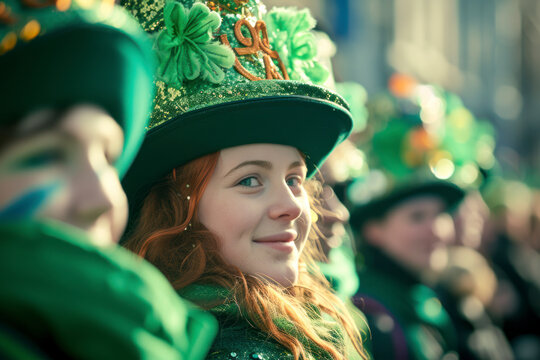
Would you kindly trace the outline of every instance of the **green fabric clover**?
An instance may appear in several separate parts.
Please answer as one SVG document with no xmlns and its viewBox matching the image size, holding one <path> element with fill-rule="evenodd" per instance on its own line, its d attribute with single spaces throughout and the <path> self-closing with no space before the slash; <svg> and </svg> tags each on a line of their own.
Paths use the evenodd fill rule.
<svg viewBox="0 0 540 360">
<path fill-rule="evenodd" d="M 317 56 L 317 44 L 315 36 L 311 31 L 315 26 L 316 22 L 307 9 L 299 11 L 294 8 L 275 8 L 266 14 L 265 21 L 268 27 L 270 43 L 273 49 L 278 52 L 287 69 L 290 79 L 311 82 L 317 84 L 323 84 L 329 76 L 329 71 L 314 58 Z"/>
<path fill-rule="evenodd" d="M 164 14 L 165 28 L 156 37 L 154 47 L 156 48 L 159 60 L 159 65 L 157 74 L 158 79 L 179 88 L 185 80 L 192 80 L 200 78 L 216 84 L 222 82 L 225 76 L 223 68 L 231 68 L 236 60 L 232 49 L 213 40 L 212 34 L 221 26 L 221 18 L 216 12 L 212 12 L 207 6 L 201 3 L 195 3 L 191 9 L 186 9 L 181 3 L 174 1 L 168 1 L 164 8 Z"/>
</svg>

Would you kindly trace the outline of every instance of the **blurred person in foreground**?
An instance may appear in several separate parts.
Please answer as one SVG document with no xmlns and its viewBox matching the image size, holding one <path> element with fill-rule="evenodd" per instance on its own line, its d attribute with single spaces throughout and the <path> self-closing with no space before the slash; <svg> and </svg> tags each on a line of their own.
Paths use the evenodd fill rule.
<svg viewBox="0 0 540 360">
<path fill-rule="evenodd" d="M 214 319 L 179 299 L 164 277 L 151 266 L 116 245 L 127 221 L 127 202 L 118 177 L 124 174 L 139 147 L 147 120 L 153 92 L 154 59 L 145 35 L 134 20 L 109 2 L 39 2 L 7 0 L 0 3 L 0 94 L 3 102 L 0 111 L 0 334 L 0 357 L 10 359 L 68 358 L 87 359 L 200 359 L 204 357 L 216 331 Z"/>
</svg>

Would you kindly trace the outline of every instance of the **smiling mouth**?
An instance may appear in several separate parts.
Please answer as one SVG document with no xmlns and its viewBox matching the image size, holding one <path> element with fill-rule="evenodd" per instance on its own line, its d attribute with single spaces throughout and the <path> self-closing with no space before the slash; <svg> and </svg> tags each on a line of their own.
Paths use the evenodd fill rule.
<svg viewBox="0 0 540 360">
<path fill-rule="evenodd" d="M 281 233 L 254 239 L 253 241 L 256 243 L 285 243 L 294 242 L 296 239 L 298 235 L 296 231 L 292 230 L 288 230 Z"/>
<path fill-rule="evenodd" d="M 298 235 L 296 231 L 292 230 L 291 231 L 287 231 L 277 234 L 269 236 L 258 238 L 253 240 L 255 243 L 272 248 L 281 252 L 285 252 L 290 253 L 295 249 L 295 241 Z"/>
</svg>

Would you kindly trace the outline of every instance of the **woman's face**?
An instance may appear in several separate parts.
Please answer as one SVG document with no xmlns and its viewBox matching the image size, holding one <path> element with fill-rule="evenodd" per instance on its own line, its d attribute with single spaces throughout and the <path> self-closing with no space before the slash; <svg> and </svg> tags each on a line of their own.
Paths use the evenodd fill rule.
<svg viewBox="0 0 540 360">
<path fill-rule="evenodd" d="M 24 118 L 15 132 L 14 137 L 0 153 L 0 221 L 9 221 L 29 219 L 54 219 L 74 226 L 83 230 L 89 234 L 92 241 L 97 244 L 108 244 L 119 240 L 127 219 L 127 201 L 113 164 L 122 151 L 123 143 L 123 130 L 103 109 L 88 105 L 78 105 L 59 113 L 49 110 L 39 110 Z"/>
<path fill-rule="evenodd" d="M 307 171 L 303 158 L 297 149 L 288 146 L 268 144 L 253 144 L 226 149 L 221 151 L 216 168 L 202 197 L 199 205 L 198 214 L 200 222 L 217 236 L 224 259 L 244 272 L 269 278 L 285 287 L 295 284 L 298 278 L 298 266 L 299 258 L 310 231 L 311 221 L 309 199 L 304 186 Z"/>
<path fill-rule="evenodd" d="M 436 250 L 446 245 L 453 237 L 453 223 L 451 218 L 445 211 L 445 203 L 435 196 L 419 196 L 403 202 L 394 207 L 382 220 L 365 224 L 365 236 L 370 244 L 374 245 L 410 269 L 416 272 L 421 272 L 430 268 L 433 254 Z"/>
</svg>

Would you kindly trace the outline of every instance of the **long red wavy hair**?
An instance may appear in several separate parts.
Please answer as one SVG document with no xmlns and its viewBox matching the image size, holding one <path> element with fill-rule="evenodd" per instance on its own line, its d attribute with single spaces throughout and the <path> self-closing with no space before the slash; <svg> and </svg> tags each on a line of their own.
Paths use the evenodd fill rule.
<svg viewBox="0 0 540 360">
<path fill-rule="evenodd" d="M 325 260 L 319 241 L 321 235 L 314 225 L 300 259 L 298 284 L 284 290 L 270 281 L 242 273 L 237 267 L 227 264 L 220 255 L 217 238 L 198 221 L 197 210 L 198 204 L 218 161 L 219 152 L 202 157 L 174 170 L 151 189 L 142 206 L 136 226 L 127 239 L 124 246 L 150 262 L 163 272 L 177 291 L 193 283 L 210 283 L 220 285 L 233 290 L 240 309 L 244 309 L 248 321 L 291 351 L 296 359 L 310 359 L 309 352 L 299 339 L 280 329 L 273 320 L 272 314 L 288 319 L 301 334 L 334 359 L 346 359 L 345 349 L 331 340 L 331 329 L 313 324 L 311 310 L 304 304 L 312 304 L 336 320 L 363 359 L 367 359 L 362 344 L 361 336 L 341 300 L 335 295 L 327 281 L 318 269 L 316 262 Z M 320 207 L 317 199 L 321 187 L 319 182 L 310 180 L 305 183 L 311 199 L 312 210 L 317 212 Z M 197 304 L 206 309 L 217 304 Z"/>
</svg>

